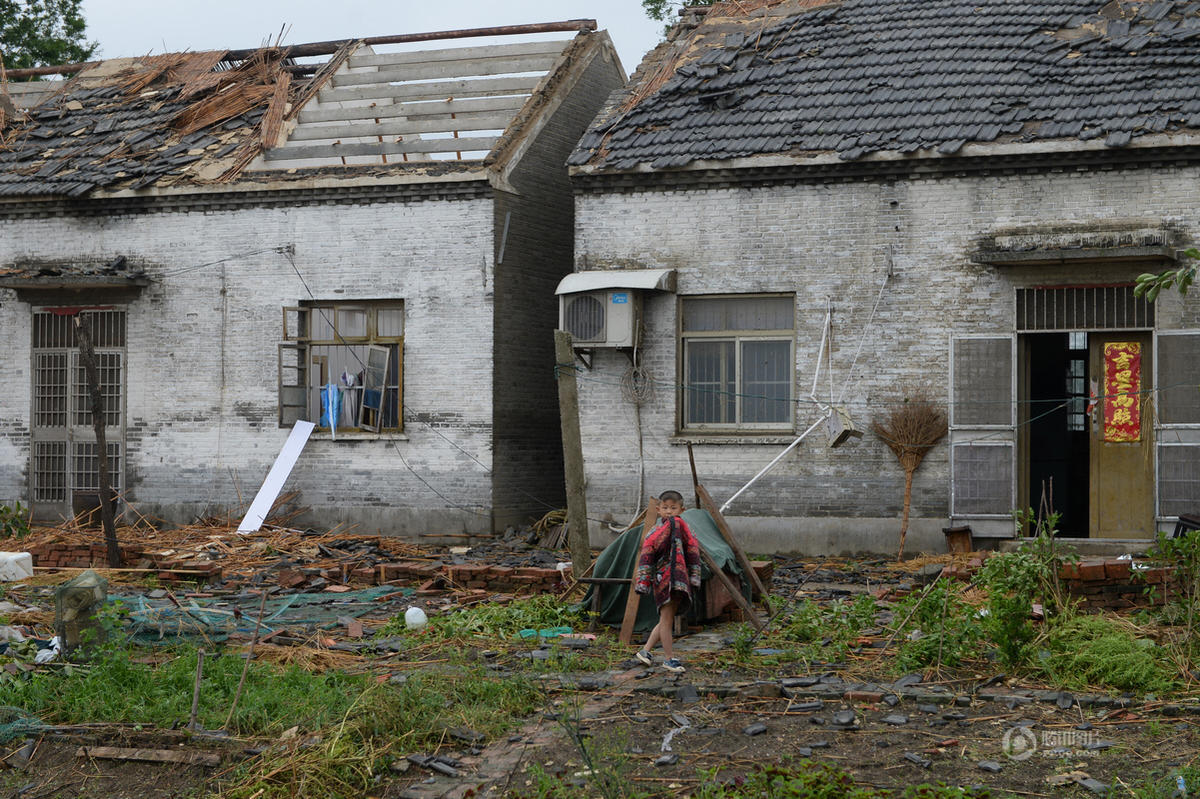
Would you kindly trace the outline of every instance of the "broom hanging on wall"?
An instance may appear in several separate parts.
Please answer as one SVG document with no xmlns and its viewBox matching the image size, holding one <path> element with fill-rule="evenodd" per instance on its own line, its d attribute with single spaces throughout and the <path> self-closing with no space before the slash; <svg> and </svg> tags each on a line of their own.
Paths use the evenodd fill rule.
<svg viewBox="0 0 1200 799">
<path fill-rule="evenodd" d="M 944 410 L 933 402 L 926 390 L 919 390 L 895 407 L 885 416 L 872 422 L 872 429 L 896 455 L 905 473 L 905 484 L 898 559 L 902 559 L 910 511 L 913 476 L 927 454 L 947 432 L 947 418 Z"/>
</svg>

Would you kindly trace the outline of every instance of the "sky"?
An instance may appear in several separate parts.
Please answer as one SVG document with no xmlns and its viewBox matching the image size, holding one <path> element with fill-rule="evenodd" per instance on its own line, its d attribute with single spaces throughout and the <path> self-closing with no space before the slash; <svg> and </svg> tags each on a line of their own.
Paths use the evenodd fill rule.
<svg viewBox="0 0 1200 799">
<path fill-rule="evenodd" d="M 601 2 L 574 0 L 515 0 L 505 3 L 492 0 L 340 0 L 333 2 L 326 0 L 83 0 L 88 39 L 100 43 L 98 57 L 109 58 L 191 50 L 248 48 L 274 41 L 283 28 L 285 44 L 458 29 L 569 20 L 581 18 L 597 19 L 598 27 L 608 31 L 615 44 L 626 74 L 633 72 L 643 55 L 659 41 L 663 23 L 647 19 L 639 0 L 608 0 Z M 430 48 L 438 45 L 425 43 L 419 47 Z"/>
</svg>

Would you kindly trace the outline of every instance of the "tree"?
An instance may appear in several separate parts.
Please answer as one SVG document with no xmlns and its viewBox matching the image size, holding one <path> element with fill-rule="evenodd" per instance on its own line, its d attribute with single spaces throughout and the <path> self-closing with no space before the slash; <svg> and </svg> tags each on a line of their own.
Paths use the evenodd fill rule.
<svg viewBox="0 0 1200 799">
<path fill-rule="evenodd" d="M 85 62 L 89 60 L 98 49 L 98 43 L 85 40 L 86 22 L 80 8 L 82 0 L 0 0 L 0 52 L 6 69 Z"/>
<path fill-rule="evenodd" d="M 714 0 L 642 0 L 642 5 L 650 19 L 666 22 L 670 25 L 673 20 L 674 12 L 683 7 L 690 6 L 708 6 L 713 4 Z"/>
<path fill-rule="evenodd" d="M 1162 289 L 1176 286 L 1181 294 L 1187 294 L 1191 284 L 1195 279 L 1200 259 L 1200 249 L 1190 248 L 1180 253 L 1191 261 L 1182 266 L 1159 273 L 1144 273 L 1136 278 L 1134 292 L 1135 296 L 1145 296 L 1148 301 L 1154 302 L 1157 298 Z"/>
</svg>

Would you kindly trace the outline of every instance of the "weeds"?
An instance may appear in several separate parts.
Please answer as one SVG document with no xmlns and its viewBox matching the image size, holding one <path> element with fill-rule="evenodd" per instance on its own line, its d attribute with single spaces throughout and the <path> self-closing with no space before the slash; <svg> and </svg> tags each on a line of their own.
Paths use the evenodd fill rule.
<svg viewBox="0 0 1200 799">
<path fill-rule="evenodd" d="M 542 629 L 566 626 L 577 628 L 587 623 L 584 616 L 550 595 L 541 595 L 527 599 L 515 600 L 507 604 L 483 604 L 430 618 L 427 627 L 415 634 L 428 639 L 447 640 L 470 638 L 513 639 L 523 629 Z M 406 629 L 403 616 L 398 616 L 380 630 L 379 636 L 411 635 L 415 633 Z"/>
<path fill-rule="evenodd" d="M 1044 675 L 1057 684 L 1079 689 L 1096 686 L 1125 691 L 1165 693 L 1178 688 L 1178 678 L 1167 651 L 1150 639 L 1140 635 L 1132 625 L 1102 616 L 1078 616 L 1061 622 L 1049 630 L 1042 642 L 1044 649 L 1039 655 L 1037 666 Z"/>
<path fill-rule="evenodd" d="M 0 504 L 0 538 L 13 538 L 20 540 L 30 535 L 30 509 L 23 507 L 18 500 L 13 506 Z"/>
<path fill-rule="evenodd" d="M 903 640 L 899 647 L 895 661 L 895 669 L 900 672 L 916 670 L 933 665 L 955 667 L 976 653 L 981 637 L 981 632 L 975 608 L 966 603 L 952 581 L 940 578 L 922 593 L 911 595 L 896 606 L 896 618 L 901 619 L 901 628 L 897 631 Z"/>
</svg>

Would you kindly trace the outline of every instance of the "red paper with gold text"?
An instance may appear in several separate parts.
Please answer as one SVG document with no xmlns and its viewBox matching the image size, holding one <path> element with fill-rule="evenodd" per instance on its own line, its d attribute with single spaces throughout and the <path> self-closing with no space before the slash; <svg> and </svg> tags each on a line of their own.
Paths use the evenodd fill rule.
<svg viewBox="0 0 1200 799">
<path fill-rule="evenodd" d="M 1104 442 L 1135 442 L 1141 439 L 1140 408 L 1141 347 L 1140 342 L 1109 342 L 1104 345 L 1104 411 L 1103 424 Z"/>
</svg>

